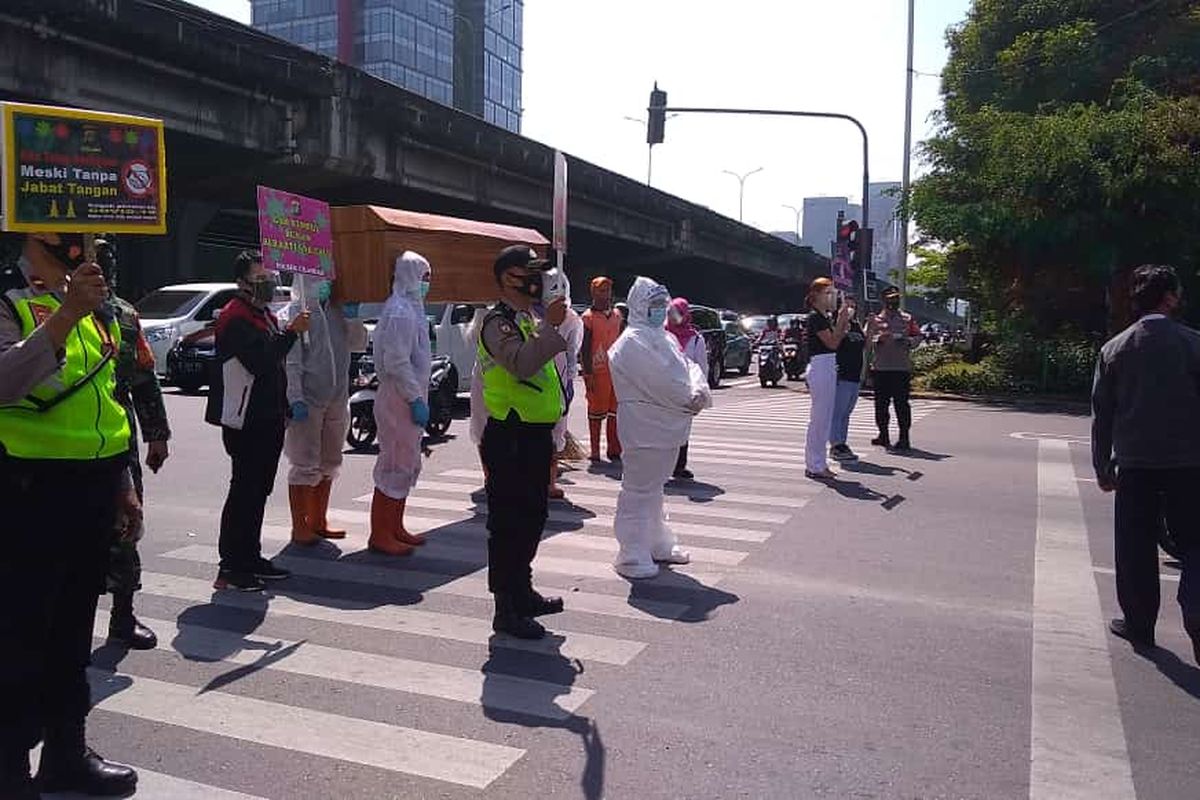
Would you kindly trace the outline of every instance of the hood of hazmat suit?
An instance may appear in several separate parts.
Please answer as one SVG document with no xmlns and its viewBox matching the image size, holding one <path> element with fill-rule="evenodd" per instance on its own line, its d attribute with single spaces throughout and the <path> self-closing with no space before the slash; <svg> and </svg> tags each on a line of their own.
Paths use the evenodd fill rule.
<svg viewBox="0 0 1200 800">
<path fill-rule="evenodd" d="M 335 320 L 319 299 L 321 285 L 327 281 L 321 277 L 296 273 L 292 286 L 292 300 L 281 315 L 284 326 L 306 309 L 310 314 L 310 328 L 306 335 L 299 336 L 285 359 L 287 378 L 287 399 L 289 403 L 303 402 L 312 407 L 325 407 L 336 397 L 340 398 L 339 389 L 345 390 L 347 375 L 337 373 L 340 364 L 344 373 L 348 372 L 348 359 L 337 359 L 337 351 L 344 347 L 345 337 L 340 314 Z"/>
<path fill-rule="evenodd" d="M 430 375 L 431 350 L 428 327 L 420 286 L 423 280 L 431 271 L 429 262 L 418 254 L 406 250 L 395 262 L 392 292 L 383 309 L 373 335 L 374 361 L 380 386 L 374 407 L 380 447 L 374 470 L 375 486 L 392 499 L 404 499 L 416 483 L 421 469 L 421 444 L 423 432 L 412 420 L 411 401 L 426 399 Z"/>
<path fill-rule="evenodd" d="M 630 290 L 627 301 L 629 312 L 628 326 L 608 352 L 614 386 L 618 402 L 618 424 L 625 447 L 678 448 L 686 442 L 694 415 L 711 405 L 711 394 L 700 368 L 685 359 L 674 336 L 650 319 L 650 307 L 665 308 L 670 299 L 667 289 L 648 278 L 638 277 Z"/>
</svg>

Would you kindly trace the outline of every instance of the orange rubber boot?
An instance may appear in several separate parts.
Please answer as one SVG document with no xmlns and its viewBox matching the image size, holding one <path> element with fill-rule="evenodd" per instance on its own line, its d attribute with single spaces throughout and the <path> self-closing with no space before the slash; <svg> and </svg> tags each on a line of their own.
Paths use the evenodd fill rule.
<svg viewBox="0 0 1200 800">
<path fill-rule="evenodd" d="M 404 515 L 406 508 L 406 499 L 390 501 L 395 505 L 395 509 L 394 513 L 397 521 L 397 525 L 393 534 L 395 539 L 400 543 L 411 548 L 425 544 L 425 536 L 422 534 L 413 534 L 407 531 L 404 525 Z"/>
<path fill-rule="evenodd" d="M 315 487 L 312 519 L 314 532 L 317 536 L 327 539 L 344 539 L 346 535 L 346 530 L 332 528 L 328 525 L 327 514 L 332 485 L 332 478 L 325 478 Z"/>
<path fill-rule="evenodd" d="M 399 522 L 396 506 L 397 501 L 393 500 L 376 488 L 372 500 L 370 512 L 370 535 L 367 548 L 374 552 L 395 556 L 403 556 L 412 554 L 413 547 L 403 543 L 396 538 L 396 534 Z"/>
<path fill-rule="evenodd" d="M 292 521 L 291 542 L 302 545 L 311 545 L 317 542 L 320 537 L 313 531 L 313 508 L 315 496 L 315 487 L 300 485 L 289 484 L 289 499 Z"/>
</svg>

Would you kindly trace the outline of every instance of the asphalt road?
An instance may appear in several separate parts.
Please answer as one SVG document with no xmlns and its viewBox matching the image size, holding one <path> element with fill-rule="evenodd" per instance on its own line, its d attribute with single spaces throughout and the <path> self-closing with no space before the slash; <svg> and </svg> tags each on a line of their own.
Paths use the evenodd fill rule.
<svg viewBox="0 0 1200 800">
<path fill-rule="evenodd" d="M 350 453 L 334 494 L 335 517 L 352 531 L 341 547 L 289 548 L 284 469 L 268 510 L 265 549 L 282 553 L 297 575 L 264 597 L 212 592 L 218 517 L 229 470 L 216 430 L 201 421 L 203 398 L 169 395 L 173 455 L 160 475 L 149 477 L 144 589 L 136 607 L 162 639 L 157 651 L 125 654 L 96 643 L 91 743 L 104 754 L 143 768 L 141 798 L 232 798 L 1055 798 L 1178 800 L 1200 796 L 1200 681 L 1173 601 L 1178 572 L 1166 566 L 1159 653 L 1143 658 L 1104 631 L 1115 607 L 1111 549 L 1112 502 L 1091 482 L 1084 418 L 1008 411 L 962 403 L 918 402 L 913 454 L 904 457 L 872 449 L 869 400 L 855 413 L 850 444 L 865 457 L 831 487 L 805 480 L 801 456 L 807 395 L 735 380 L 697 423 L 692 440 L 693 486 L 670 488 L 673 520 L 695 561 L 653 581 L 630 583 L 611 573 L 611 520 L 619 483 L 611 469 L 571 471 L 564 482 L 575 505 L 556 502 L 537 566 L 538 585 L 564 593 L 568 612 L 547 620 L 555 636 L 532 647 L 490 636 L 478 464 L 461 419 L 434 449 L 408 513 L 432 541 L 417 557 L 393 560 L 363 552 L 373 456 Z"/>
</svg>

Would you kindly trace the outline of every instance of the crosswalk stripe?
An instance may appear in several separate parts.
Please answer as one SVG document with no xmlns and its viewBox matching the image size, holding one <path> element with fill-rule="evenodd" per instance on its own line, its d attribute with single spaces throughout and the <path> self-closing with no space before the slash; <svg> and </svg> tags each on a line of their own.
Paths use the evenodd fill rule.
<svg viewBox="0 0 1200 800">
<path fill-rule="evenodd" d="M 792 496 L 765 496 L 734 491 L 713 495 L 707 494 L 704 489 L 690 488 L 685 484 L 667 491 L 668 498 L 694 498 L 689 501 L 699 508 L 713 512 L 714 516 L 723 516 L 715 510 L 719 504 L 727 503 L 802 508 L 807 502 L 807 498 Z M 587 490 L 604 490 L 619 491 L 621 485 L 619 480 L 590 479 L 573 473 L 564 477 L 562 487 L 568 490 L 578 487 Z M 482 474 L 481 470 L 461 469 L 451 469 L 438 474 L 443 477 L 463 478 L 482 482 Z M 423 481 L 418 487 L 426 485 Z"/>
<path fill-rule="evenodd" d="M 96 708 L 221 736 L 481 789 L 486 788 L 526 753 L 521 749 L 424 731 L 216 691 L 200 693 L 193 687 L 140 677 L 130 685 L 103 698 Z M 103 696 L 107 676 L 92 669 L 89 673 L 95 695 Z"/>
<path fill-rule="evenodd" d="M 720 527 L 689 523 L 671 520 L 670 528 L 679 535 L 732 541 L 761 543 L 766 541 L 772 536 L 772 532 L 739 527 Z M 564 510 L 557 510 L 552 507 L 549 515 L 550 529 L 555 525 L 572 525 L 612 532 L 614 523 L 614 517 L 600 514 L 588 516 L 583 512 L 568 512 Z M 332 508 L 328 512 L 330 517 L 338 522 L 368 524 L 370 514 L 362 511 Z M 405 515 L 406 524 L 412 523 L 412 531 L 421 532 L 443 526 L 449 521 Z M 486 511 L 481 508 L 477 511 L 481 516 Z"/>
<path fill-rule="evenodd" d="M 797 444 L 790 445 L 781 443 L 771 444 L 752 444 L 746 443 L 740 439 L 736 446 L 738 450 L 754 453 L 781 454 L 792 454 L 797 452 Z M 731 446 L 728 440 L 694 437 L 690 441 L 690 447 L 696 448 L 705 447 L 724 449 Z"/>
<path fill-rule="evenodd" d="M 734 520 L 780 524 L 786 523 L 793 515 L 735 510 L 727 510 L 717 513 L 701 508 L 690 508 L 686 505 L 668 502 L 667 506 L 671 513 L 689 516 L 719 517 Z M 470 513 L 486 511 L 486 501 L 481 499 L 478 504 L 468 500 L 455 500 L 430 497 L 414 494 L 407 499 L 407 506 L 411 507 L 459 513 Z M 572 499 L 577 506 L 588 504 L 608 508 L 615 508 L 617 498 L 598 495 L 583 495 L 573 492 Z M 551 517 L 570 521 L 576 518 L 567 515 L 561 506 L 551 511 Z M 362 503 L 370 502 L 372 495 L 364 495 L 354 499 Z M 741 461 L 717 460 L 716 463 L 731 463 L 742 466 L 746 463 Z M 576 512 L 588 513 L 586 506 Z M 707 462 L 714 463 L 710 457 Z"/>
<path fill-rule="evenodd" d="M 441 553 L 440 547 L 447 543 L 440 538 L 441 533 L 457 533 L 480 537 L 479 546 L 473 549 L 474 557 L 472 561 L 482 561 L 486 559 L 486 551 L 483 539 L 488 533 L 484 524 L 480 521 L 467 520 L 437 521 L 428 520 L 435 524 L 419 528 L 410 525 L 410 529 L 422 532 L 433 530 L 438 532 L 427 539 L 427 544 L 421 549 L 438 558 Z M 577 549 L 594 552 L 617 553 L 618 543 L 612 535 L 598 536 L 573 531 L 555 532 L 542 539 L 538 552 Z M 742 562 L 749 554 L 743 551 L 702 547 L 690 545 L 686 547 L 691 555 L 693 563 L 723 566 L 734 566 Z M 349 548 L 365 549 L 368 542 L 367 532 L 349 531 L 346 538 L 337 542 L 343 551 Z M 290 540 L 290 527 L 263 525 L 263 538 L 284 541 Z M 439 576 L 429 575 L 431 579 Z"/>
<path fill-rule="evenodd" d="M 138 775 L 136 796 L 157 800 L 161 798 L 169 800 L 267 800 L 259 796 L 247 794 L 164 774 L 121 759 L 121 763 L 134 767 Z M 39 796 L 44 800 L 86 800 L 93 796 L 72 792 L 60 792 L 48 793 L 44 792 Z M 40 743 L 31 753 L 31 763 L 37 765 L 40 760 L 41 747 Z"/>
<path fill-rule="evenodd" d="M 462 703 L 514 711 L 554 720 L 567 719 L 595 693 L 590 689 L 494 673 L 486 676 L 477 668 L 468 669 L 324 646 L 305 641 L 299 642 L 149 618 L 141 619 L 159 635 L 158 650 L 178 653 L 185 658 L 255 666 L 259 668 L 432 697 Z M 97 638 L 107 634 L 107 621 L 97 616 L 94 633 Z M 282 654 L 277 660 L 272 660 L 272 654 Z"/>
<path fill-rule="evenodd" d="M 721 457 L 734 456 L 747 460 L 758 459 L 773 459 L 777 461 L 784 461 L 794 463 L 804 463 L 804 458 L 803 452 L 797 452 L 799 447 L 794 448 L 788 453 L 773 453 L 767 454 L 750 452 L 745 454 L 737 448 L 730 448 L 723 446 L 713 446 L 693 443 L 689 448 L 689 462 L 693 457 L 694 453 L 696 457 L 705 456 Z"/>
<path fill-rule="evenodd" d="M 392 568 L 336 560 L 276 555 L 275 560 L 298 575 L 358 584 L 381 586 L 419 594 L 434 593 L 489 601 L 493 598 L 487 588 L 486 576 L 478 572 L 463 577 L 405 568 Z M 631 606 L 625 597 L 573 590 L 569 596 L 568 611 L 590 613 L 642 621 L 667 622 L 681 618 L 688 609 L 688 605 L 661 601 L 639 602 L 637 607 Z M 212 564 L 218 552 L 213 548 L 196 545 L 165 553 L 164 557 Z M 277 538 L 286 540 L 291 531 L 271 530 L 264 526 L 264 539 Z"/>
<path fill-rule="evenodd" d="M 645 648 L 646 643 L 616 638 L 555 630 L 556 637 L 530 641 L 495 635 L 488 621 L 446 614 L 421 611 L 384 604 L 297 593 L 264 596 L 230 591 L 214 591 L 208 581 L 162 573 L 144 571 L 142 577 L 143 591 L 147 594 L 250 610 L 260 614 L 269 605 L 269 615 L 279 615 L 461 642 L 481 646 L 492 646 L 617 665 L 626 665 Z"/>
</svg>

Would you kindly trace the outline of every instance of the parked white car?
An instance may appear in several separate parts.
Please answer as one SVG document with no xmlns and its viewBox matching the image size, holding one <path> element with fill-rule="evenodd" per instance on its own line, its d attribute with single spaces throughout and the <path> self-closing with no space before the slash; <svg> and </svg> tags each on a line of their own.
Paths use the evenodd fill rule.
<svg viewBox="0 0 1200 800">
<path fill-rule="evenodd" d="M 237 292 L 237 284 L 230 282 L 216 283 L 194 283 L 165 286 L 148 294 L 136 304 L 144 333 L 154 355 L 156 373 L 165 377 L 167 369 L 167 354 L 184 337 L 212 323 L 219 312 Z M 287 287 L 278 287 L 272 308 L 289 301 L 291 290 Z"/>
</svg>

